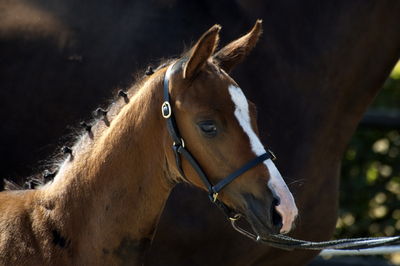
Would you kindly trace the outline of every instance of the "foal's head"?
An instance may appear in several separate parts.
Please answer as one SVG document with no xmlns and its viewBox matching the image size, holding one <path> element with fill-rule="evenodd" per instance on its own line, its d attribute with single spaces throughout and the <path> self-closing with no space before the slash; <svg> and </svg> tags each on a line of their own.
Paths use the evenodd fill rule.
<svg viewBox="0 0 400 266">
<path fill-rule="evenodd" d="M 258 137 L 258 132 L 256 120 L 256 109 L 253 103 L 247 100 L 239 86 L 228 74 L 236 64 L 242 61 L 255 45 L 261 33 L 261 21 L 257 21 L 253 29 L 246 35 L 226 46 L 218 52 L 214 53 L 217 45 L 220 27 L 216 25 L 206 32 L 189 52 L 187 56 L 175 62 L 169 84 L 172 109 L 174 113 L 177 125 L 187 148 L 198 162 L 213 184 L 215 184 L 256 157 L 266 152 Z M 230 208 L 244 215 L 258 235 L 263 236 L 278 232 L 285 233 L 291 230 L 297 211 L 293 198 L 287 187 L 270 158 L 245 172 L 228 185 L 219 193 L 218 198 Z M 206 189 L 201 180 L 188 161 L 182 158 L 183 177 L 177 169 L 174 155 L 170 147 L 172 140 L 168 137 L 166 143 L 167 157 L 169 168 L 174 170 L 175 175 L 199 187 Z"/>
</svg>

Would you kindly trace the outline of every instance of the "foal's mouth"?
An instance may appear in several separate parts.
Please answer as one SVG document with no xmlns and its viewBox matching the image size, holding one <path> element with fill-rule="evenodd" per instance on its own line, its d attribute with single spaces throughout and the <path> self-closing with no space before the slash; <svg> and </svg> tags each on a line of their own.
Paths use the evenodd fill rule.
<svg viewBox="0 0 400 266">
<path fill-rule="evenodd" d="M 246 199 L 247 209 L 244 213 L 247 220 L 256 234 L 262 238 L 266 238 L 272 234 L 279 234 L 281 229 L 283 225 L 281 216 L 276 209 L 276 206 L 279 205 L 279 200 L 275 199 L 269 200 L 265 199 L 265 200 L 256 199 L 253 195 L 247 194 L 244 198 Z"/>
</svg>

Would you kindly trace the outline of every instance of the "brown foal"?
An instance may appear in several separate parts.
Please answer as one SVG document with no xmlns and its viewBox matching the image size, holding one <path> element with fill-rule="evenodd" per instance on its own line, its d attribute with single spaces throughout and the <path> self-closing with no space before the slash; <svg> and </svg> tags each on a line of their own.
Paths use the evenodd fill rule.
<svg viewBox="0 0 400 266">
<path fill-rule="evenodd" d="M 168 65 L 159 69 L 136 85 L 104 114 L 78 141 L 62 163 L 54 180 L 34 190 L 5 191 L 0 193 L 0 265 L 140 265 L 145 251 L 151 241 L 165 203 L 173 186 L 179 182 L 187 182 L 205 190 L 203 184 L 186 160 L 182 161 L 184 176 L 178 170 L 164 119 L 161 115 L 163 81 Z M 171 105 L 181 134 L 187 146 L 214 184 L 256 156 L 265 151 L 258 139 L 254 105 L 245 98 L 238 85 L 227 74 L 253 49 L 261 33 L 261 21 L 257 21 L 252 30 L 247 34 L 214 53 L 218 42 L 220 26 L 216 25 L 207 31 L 183 58 L 185 62 L 181 68 L 171 76 L 170 85 Z M 240 176 L 225 188 L 218 197 L 225 204 L 245 216 L 257 234 L 261 236 L 279 232 L 285 233 L 291 230 L 297 211 L 293 198 L 272 161 L 268 159 Z M 281 218 L 276 222 L 276 213 Z"/>
</svg>

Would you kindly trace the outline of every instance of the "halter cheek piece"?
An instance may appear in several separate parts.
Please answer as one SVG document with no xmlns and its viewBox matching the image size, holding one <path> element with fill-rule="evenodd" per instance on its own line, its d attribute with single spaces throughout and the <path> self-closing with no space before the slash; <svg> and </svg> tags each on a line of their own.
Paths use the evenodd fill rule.
<svg viewBox="0 0 400 266">
<path fill-rule="evenodd" d="M 208 190 L 209 199 L 221 209 L 231 221 L 237 220 L 240 216 L 240 214 L 236 213 L 218 199 L 218 195 L 221 190 L 237 178 L 250 169 L 268 159 L 275 159 L 274 154 L 270 151 L 259 156 L 246 163 L 240 168 L 220 181 L 215 185 L 213 185 L 196 160 L 186 148 L 184 141 L 179 132 L 170 103 L 169 84 L 170 77 L 178 70 L 180 69 L 184 61 L 185 60 L 180 60 L 168 67 L 164 79 L 163 93 L 164 101 L 161 107 L 162 116 L 166 119 L 168 132 L 173 141 L 172 148 L 174 152 L 177 167 L 181 175 L 184 177 L 184 172 L 182 168 L 181 155 L 187 160 L 198 175 Z"/>
</svg>

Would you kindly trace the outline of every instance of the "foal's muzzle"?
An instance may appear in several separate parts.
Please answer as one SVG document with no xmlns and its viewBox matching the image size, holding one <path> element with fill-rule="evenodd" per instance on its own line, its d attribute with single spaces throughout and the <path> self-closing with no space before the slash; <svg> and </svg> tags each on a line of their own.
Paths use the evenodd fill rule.
<svg viewBox="0 0 400 266">
<path fill-rule="evenodd" d="M 269 193 L 261 199 L 255 198 L 252 194 L 247 194 L 244 196 L 247 206 L 247 210 L 245 210 L 245 215 L 252 228 L 257 235 L 261 237 L 267 237 L 272 234 L 279 234 L 282 227 L 282 219 L 281 215 L 277 212 L 276 207 L 279 203 L 279 199 L 273 196 L 272 193 Z"/>
</svg>

